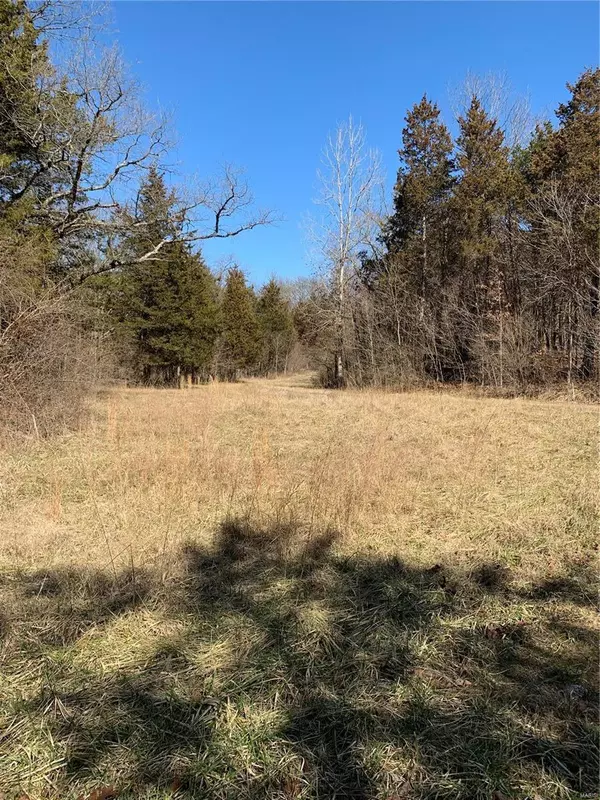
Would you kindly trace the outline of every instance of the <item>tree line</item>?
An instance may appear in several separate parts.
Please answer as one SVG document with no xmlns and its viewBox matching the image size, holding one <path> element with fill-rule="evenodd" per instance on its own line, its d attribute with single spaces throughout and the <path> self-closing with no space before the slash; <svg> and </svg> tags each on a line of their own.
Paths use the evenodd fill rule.
<svg viewBox="0 0 600 800">
<path fill-rule="evenodd" d="M 164 164 L 168 155 L 168 120 L 145 109 L 139 90 L 115 50 L 101 46 L 100 5 L 53 1 L 0 0 L 0 406 L 3 427 L 42 434 L 72 419 L 89 386 L 117 370 L 130 381 L 173 385 L 182 379 L 201 380 L 214 373 L 231 379 L 241 372 L 260 373 L 284 369 L 295 337 L 290 310 L 278 284 L 271 280 L 256 297 L 237 267 L 219 281 L 202 259 L 202 241 L 235 237 L 274 220 L 271 211 L 258 209 L 242 171 L 227 164 L 218 175 L 204 180 L 185 179 L 181 188 L 166 182 Z"/>
<path fill-rule="evenodd" d="M 240 375 L 266 375 L 286 370 L 296 339 L 291 307 L 282 291 L 282 287 L 273 277 L 257 294 L 238 267 L 229 267 L 221 279 L 207 267 L 200 251 L 187 241 L 173 212 L 176 198 L 155 166 L 151 166 L 140 187 L 133 216 L 120 251 L 122 265 L 89 281 L 90 302 L 100 304 L 102 322 L 111 319 L 111 336 L 118 349 L 119 363 L 130 381 L 151 385 L 177 385 L 201 382 L 213 377 L 234 381 Z M 152 253 L 159 242 L 165 242 L 158 254 L 146 259 L 145 254 Z"/>
<path fill-rule="evenodd" d="M 235 265 L 217 275 L 203 261 L 203 241 L 236 237 L 275 220 L 272 211 L 258 209 L 242 171 L 226 165 L 214 178 L 176 182 L 167 174 L 168 120 L 145 109 L 139 90 L 115 50 L 101 47 L 95 15 L 99 6 L 49 0 L 0 0 L 0 407 L 4 427 L 41 434 L 67 422 L 80 407 L 87 387 L 117 372 L 129 382 L 164 385 L 286 370 L 294 347 L 302 347 L 328 386 L 468 382 L 518 392 L 553 383 L 592 384 L 598 379 L 599 266 L 598 251 L 599 69 L 587 69 L 569 86 L 570 98 L 557 109 L 555 123 L 538 124 L 527 140 L 512 138 L 479 87 L 474 87 L 457 121 L 458 135 L 454 141 L 436 103 L 426 95 L 406 114 L 391 212 L 383 212 L 379 158 L 366 145 L 364 131 L 350 120 L 329 138 L 320 175 L 321 190 L 314 234 L 324 269 L 316 279 L 286 288 L 273 279 L 256 294 Z"/>
<path fill-rule="evenodd" d="M 398 154 L 400 160 L 391 213 L 382 214 L 377 203 L 379 178 L 377 155 L 366 148 L 364 131 L 350 120 L 328 142 L 321 179 L 323 211 L 317 241 L 327 271 L 304 310 L 312 317 L 312 329 L 321 331 L 320 342 L 313 342 L 321 362 L 324 381 L 330 385 L 468 382 L 518 392 L 555 383 L 596 382 L 598 377 L 599 239 L 600 70 L 587 68 L 569 88 L 570 98 L 556 109 L 556 123 L 537 124 L 527 141 L 509 142 L 507 132 L 485 102 L 484 92 L 473 90 L 457 120 L 458 134 L 454 141 L 436 103 L 426 95 L 408 111 Z"/>
</svg>

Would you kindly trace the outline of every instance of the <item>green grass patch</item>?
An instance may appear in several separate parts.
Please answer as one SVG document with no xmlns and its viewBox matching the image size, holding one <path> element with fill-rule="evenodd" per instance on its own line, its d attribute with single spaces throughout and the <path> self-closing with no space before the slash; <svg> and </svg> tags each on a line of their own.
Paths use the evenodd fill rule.
<svg viewBox="0 0 600 800">
<path fill-rule="evenodd" d="M 5 798 L 165 798 L 307 798 L 501 800 L 553 800 L 597 797 L 598 752 L 594 570 L 585 562 L 573 562 L 547 581 L 524 582 L 513 575 L 510 563 L 412 565 L 396 557 L 349 554 L 336 547 L 336 532 L 310 533 L 290 525 L 259 530 L 240 519 L 226 519 L 209 548 L 191 540 L 178 552 L 175 569 L 84 570 L 76 568 L 5 572 L 1 582 L 0 719 L 0 786 Z"/>
</svg>

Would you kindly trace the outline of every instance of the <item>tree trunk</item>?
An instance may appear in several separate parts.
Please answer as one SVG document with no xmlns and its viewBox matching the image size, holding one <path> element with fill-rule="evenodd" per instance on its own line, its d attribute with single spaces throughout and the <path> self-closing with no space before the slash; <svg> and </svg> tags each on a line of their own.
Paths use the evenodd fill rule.
<svg viewBox="0 0 600 800">
<path fill-rule="evenodd" d="M 343 364 L 344 356 L 344 266 L 343 259 L 340 259 L 338 274 L 338 306 L 336 312 L 336 350 L 334 358 L 334 382 L 336 387 L 340 388 L 344 386 L 345 380 L 345 376 Z"/>
<path fill-rule="evenodd" d="M 421 269 L 420 284 L 420 300 L 419 319 L 422 321 L 424 317 L 425 293 L 425 286 L 427 270 L 427 223 L 425 215 L 422 216 L 422 232 L 423 254 L 423 260 Z"/>
<path fill-rule="evenodd" d="M 597 348 L 598 326 L 597 320 L 598 316 L 600 295 L 600 272 L 596 271 L 592 273 L 589 291 L 589 328 L 584 332 L 583 353 L 581 371 L 582 378 L 585 380 L 592 378 L 595 372 Z"/>
</svg>

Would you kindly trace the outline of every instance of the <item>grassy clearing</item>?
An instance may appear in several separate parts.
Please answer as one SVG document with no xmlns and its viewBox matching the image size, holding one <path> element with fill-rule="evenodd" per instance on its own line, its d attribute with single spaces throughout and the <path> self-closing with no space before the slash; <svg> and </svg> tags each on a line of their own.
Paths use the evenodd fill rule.
<svg viewBox="0 0 600 800">
<path fill-rule="evenodd" d="M 597 796 L 596 462 L 596 408 L 580 404 L 484 399 L 459 394 L 350 392 L 314 390 L 295 378 L 209 386 L 183 392 L 126 390 L 100 397 L 84 430 L 70 436 L 4 452 L 0 466 L 0 788 L 5 797 L 56 798 L 358 798 L 571 799 Z"/>
</svg>

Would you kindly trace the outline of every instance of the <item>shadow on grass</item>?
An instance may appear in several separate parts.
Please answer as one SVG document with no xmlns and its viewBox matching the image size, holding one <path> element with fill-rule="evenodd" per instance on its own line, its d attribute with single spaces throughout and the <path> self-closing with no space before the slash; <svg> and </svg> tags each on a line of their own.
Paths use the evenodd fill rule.
<svg viewBox="0 0 600 800">
<path fill-rule="evenodd" d="M 29 573 L 13 575 L 0 580 L 0 590 L 8 589 L 7 594 L 18 597 L 18 618 L 36 623 L 32 626 L 26 626 L 27 634 L 19 642 L 20 647 L 25 650 L 30 646 L 35 652 L 41 644 L 58 647 L 72 644 L 87 631 L 111 622 L 115 617 L 137 607 L 146 601 L 150 601 L 155 580 L 148 571 L 131 569 L 109 571 L 81 570 L 70 568 L 41 570 Z M 9 622 L 5 615 L 4 625 L 0 624 L 0 637 L 10 631 Z"/>
<path fill-rule="evenodd" d="M 26 736 L 42 736 L 33 746 L 59 758 L 59 767 L 49 771 L 50 797 L 88 797 L 95 787 L 110 785 L 122 797 L 267 798 L 476 798 L 593 797 L 598 773 L 595 693 L 586 676 L 596 654 L 596 636 L 587 628 L 559 616 L 547 602 L 546 586 L 512 590 L 509 572 L 499 565 L 479 565 L 465 573 L 438 566 L 416 569 L 394 558 L 346 557 L 336 554 L 334 530 L 308 537 L 292 524 L 259 531 L 240 520 L 225 520 L 211 549 L 190 542 L 183 548 L 181 573 L 166 582 L 149 572 L 100 573 L 42 572 L 11 579 L 15 610 L 4 626 L 3 665 L 18 686 L 4 708 L 8 732 L 0 742 L 0 772 L 10 770 L 8 790 L 28 791 L 23 764 L 14 756 Z M 588 571 L 568 579 L 577 582 L 577 602 L 592 595 Z M 25 659 L 38 654 L 36 675 L 19 682 Z M 116 652 L 95 649 L 112 632 Z M 161 631 L 156 637 L 148 626 L 148 614 Z M 124 631 L 114 634 L 115 622 L 120 619 Z"/>
</svg>

